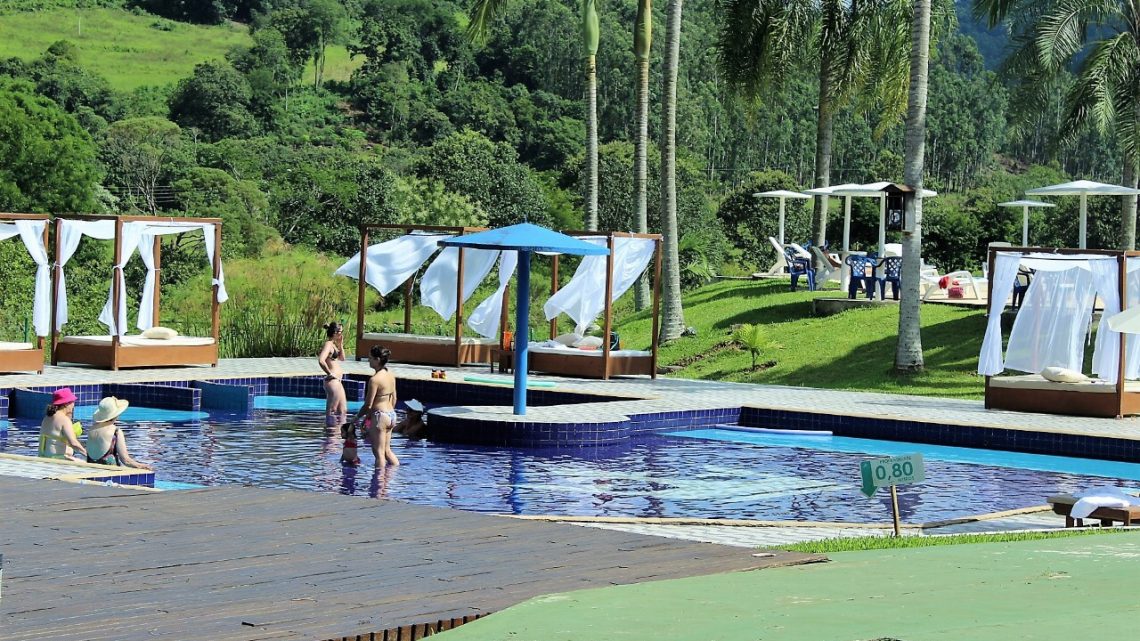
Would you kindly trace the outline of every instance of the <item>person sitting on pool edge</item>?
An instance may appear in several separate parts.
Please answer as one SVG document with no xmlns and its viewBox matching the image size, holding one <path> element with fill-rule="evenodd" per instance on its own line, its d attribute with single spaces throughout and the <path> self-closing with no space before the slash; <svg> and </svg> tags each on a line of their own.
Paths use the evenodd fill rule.
<svg viewBox="0 0 1140 641">
<path fill-rule="evenodd" d="M 407 438 L 411 440 L 423 439 L 428 437 L 428 430 L 425 418 L 425 409 L 422 403 L 414 399 L 412 399 L 406 402 L 407 411 L 403 420 L 398 423 L 395 429 L 396 433 L 402 434 Z"/>
<path fill-rule="evenodd" d="M 92 418 L 93 424 L 87 434 L 87 462 L 104 465 L 116 465 L 146 470 L 154 470 L 151 466 L 137 462 L 130 456 L 124 434 L 117 424 L 117 418 L 129 407 L 129 402 L 112 397 L 105 397 L 100 402 Z"/>
<path fill-rule="evenodd" d="M 86 450 L 78 441 L 79 432 L 74 428 L 79 423 L 72 423 L 75 404 L 78 399 L 70 388 L 64 387 L 55 391 L 50 402 L 45 411 L 45 416 L 41 423 L 38 454 L 41 457 L 81 461 L 73 452 L 78 451 L 86 456 Z"/>
</svg>

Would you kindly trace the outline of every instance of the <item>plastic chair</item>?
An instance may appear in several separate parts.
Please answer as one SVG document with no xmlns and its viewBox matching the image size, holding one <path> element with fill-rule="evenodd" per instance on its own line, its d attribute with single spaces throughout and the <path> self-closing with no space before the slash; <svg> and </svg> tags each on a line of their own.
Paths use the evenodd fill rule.
<svg viewBox="0 0 1140 641">
<path fill-rule="evenodd" d="M 788 271 L 791 277 L 791 291 L 796 291 L 799 277 L 806 275 L 810 291 L 815 291 L 816 287 L 815 270 L 812 265 L 811 260 L 800 257 L 793 248 L 786 246 L 783 249 Z"/>
<path fill-rule="evenodd" d="M 892 285 L 892 296 L 894 300 L 899 300 L 899 294 L 901 287 L 902 258 L 897 256 L 888 256 L 881 261 L 882 273 L 879 279 L 880 296 L 882 300 L 886 300 L 886 287 L 888 283 Z"/>
<path fill-rule="evenodd" d="M 852 254 L 847 256 L 844 262 L 850 269 L 851 276 L 848 285 L 848 298 L 852 299 L 856 298 L 856 292 L 859 286 L 863 287 L 867 294 L 867 299 L 873 299 L 879 278 L 874 274 L 877 263 L 876 259 L 862 255 Z"/>
</svg>

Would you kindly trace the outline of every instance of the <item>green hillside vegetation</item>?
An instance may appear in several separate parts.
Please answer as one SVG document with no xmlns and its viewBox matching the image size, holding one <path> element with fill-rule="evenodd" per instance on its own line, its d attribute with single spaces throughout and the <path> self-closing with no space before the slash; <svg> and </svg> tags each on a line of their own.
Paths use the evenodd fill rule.
<svg viewBox="0 0 1140 641">
<path fill-rule="evenodd" d="M 30 60 L 40 57 L 51 44 L 60 40 L 69 40 L 75 47 L 79 64 L 107 79 L 113 89 L 126 91 L 145 86 L 160 86 L 172 84 L 192 73 L 195 65 L 206 60 L 221 59 L 233 46 L 249 46 L 252 42 L 246 25 L 235 23 L 207 26 L 178 22 L 147 14 L 137 14 L 114 8 L 72 9 L 55 8 L 48 10 L 0 15 L 0 59 L 14 57 Z M 352 61 L 344 46 L 329 46 L 326 56 L 325 79 L 346 81 L 361 61 Z M 303 78 L 312 83 L 311 62 Z"/>
</svg>

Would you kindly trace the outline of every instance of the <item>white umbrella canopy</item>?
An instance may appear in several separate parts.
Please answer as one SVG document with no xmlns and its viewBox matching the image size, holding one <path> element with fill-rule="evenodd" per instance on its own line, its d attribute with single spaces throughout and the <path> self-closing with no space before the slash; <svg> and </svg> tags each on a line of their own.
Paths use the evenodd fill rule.
<svg viewBox="0 0 1140 641">
<path fill-rule="evenodd" d="M 781 245 L 785 243 L 785 202 L 787 198 L 802 199 L 810 199 L 812 196 L 797 192 L 785 190 L 772 190 L 772 191 L 752 193 L 753 197 L 774 197 L 779 198 L 779 234 L 778 238 Z"/>
<path fill-rule="evenodd" d="M 1080 196 L 1080 204 L 1079 248 L 1084 249 L 1087 245 L 1087 199 L 1088 195 L 1103 196 L 1123 196 L 1140 194 L 1140 189 L 1085 180 L 1078 180 L 1044 187 L 1027 190 L 1025 195 L 1044 196 Z"/>
<path fill-rule="evenodd" d="M 1023 207 L 1023 232 L 1021 246 L 1028 247 L 1029 208 L 1053 207 L 1057 205 L 1040 201 L 1024 199 L 999 203 L 998 206 L 1007 207 Z"/>
<path fill-rule="evenodd" d="M 838 196 L 844 198 L 844 229 L 843 252 L 847 253 L 849 249 L 851 202 L 851 197 L 878 197 L 880 201 L 880 219 L 878 239 L 878 247 L 879 255 L 884 255 L 886 240 L 886 200 L 887 188 L 895 183 L 887 181 L 880 181 L 864 184 L 855 184 L 849 183 L 804 191 L 808 194 L 815 195 Z M 936 191 L 924 189 L 922 193 L 924 198 L 928 198 L 938 196 Z"/>
</svg>

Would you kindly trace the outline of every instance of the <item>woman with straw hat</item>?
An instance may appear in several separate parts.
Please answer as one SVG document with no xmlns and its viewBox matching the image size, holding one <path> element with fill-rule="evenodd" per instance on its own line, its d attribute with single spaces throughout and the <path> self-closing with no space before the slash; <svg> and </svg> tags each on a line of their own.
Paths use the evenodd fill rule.
<svg viewBox="0 0 1140 641">
<path fill-rule="evenodd" d="M 75 460 L 80 460 L 73 456 L 76 450 L 86 455 L 86 450 L 79 442 L 75 426 L 79 423 L 73 423 L 74 406 L 78 399 L 71 389 L 66 387 L 55 390 L 45 412 L 45 416 L 41 423 L 38 455 L 42 457 Z"/>
<path fill-rule="evenodd" d="M 87 445 L 87 462 L 105 465 L 116 465 L 147 470 L 152 470 L 152 467 L 135 461 L 129 454 L 124 434 L 117 424 L 117 418 L 129 407 L 129 402 L 112 397 L 105 397 L 100 402 L 92 418 L 93 425 L 88 434 Z M 95 453 L 103 453 L 97 457 Z"/>
</svg>

